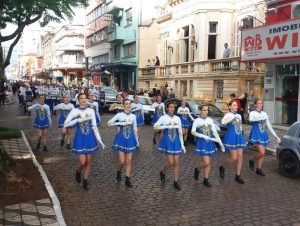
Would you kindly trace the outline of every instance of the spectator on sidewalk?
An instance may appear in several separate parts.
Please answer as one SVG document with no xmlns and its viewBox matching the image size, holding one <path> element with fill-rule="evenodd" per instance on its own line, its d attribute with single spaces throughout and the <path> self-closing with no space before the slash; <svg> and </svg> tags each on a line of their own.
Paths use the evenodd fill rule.
<svg viewBox="0 0 300 226">
<path fill-rule="evenodd" d="M 244 114 L 248 112 L 246 112 L 247 98 L 248 97 L 247 93 L 243 93 L 240 98 L 239 100 L 240 100 L 241 105 L 241 109 L 242 123 L 245 123 L 244 117 L 245 118 Z"/>
<path fill-rule="evenodd" d="M 230 93 L 230 97 L 231 101 L 233 101 L 237 103 L 238 109 L 237 108 L 237 113 L 241 115 L 242 118 L 242 112 L 241 114 L 242 110 L 243 110 L 239 99 L 238 100 L 236 96 L 233 92 L 231 95 Z"/>
<path fill-rule="evenodd" d="M 251 89 L 250 94 L 248 98 L 248 112 L 250 115 L 250 112 L 255 110 L 255 102 L 258 98 L 254 95 L 254 91 L 252 90 Z"/>
</svg>

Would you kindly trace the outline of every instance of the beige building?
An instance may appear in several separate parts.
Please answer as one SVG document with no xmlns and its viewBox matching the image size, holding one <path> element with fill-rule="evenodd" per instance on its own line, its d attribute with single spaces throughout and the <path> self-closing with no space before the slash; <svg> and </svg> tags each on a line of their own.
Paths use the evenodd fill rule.
<svg viewBox="0 0 300 226">
<path fill-rule="evenodd" d="M 248 92 L 253 89 L 257 97 L 262 97 L 264 67 L 263 64 L 245 63 L 240 63 L 240 30 L 245 27 L 258 26 L 264 22 L 265 5 L 263 1 L 230 0 L 218 1 L 202 1 L 196 0 L 176 1 L 172 1 L 162 1 L 160 5 L 156 7 L 158 15 L 156 21 L 158 25 L 159 39 L 156 47 L 150 49 L 156 50 L 161 62 L 160 67 L 146 67 L 143 65 L 139 65 L 139 88 L 148 89 L 159 88 L 168 82 L 169 87 L 174 87 L 176 95 L 179 97 L 186 96 L 191 99 L 214 103 L 225 111 L 230 92 L 235 93 L 239 96 L 244 92 Z M 224 48 L 224 43 L 228 43 L 230 51 L 230 56 L 224 60 L 223 56 Z M 139 55 L 140 62 L 143 63 L 142 59 Z"/>
</svg>

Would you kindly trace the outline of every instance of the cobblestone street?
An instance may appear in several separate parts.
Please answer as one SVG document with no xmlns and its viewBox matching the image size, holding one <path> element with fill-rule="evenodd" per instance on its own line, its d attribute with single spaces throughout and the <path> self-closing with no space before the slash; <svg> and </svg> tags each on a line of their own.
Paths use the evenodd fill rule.
<svg viewBox="0 0 300 226">
<path fill-rule="evenodd" d="M 134 155 L 132 180 L 134 185 L 132 189 L 125 187 L 124 180 L 120 183 L 115 180 L 117 160 L 117 155 L 111 148 L 114 135 L 114 128 L 107 127 L 106 123 L 113 115 L 105 113 L 102 117 L 102 125 L 99 130 L 103 140 L 107 148 L 93 155 L 92 168 L 90 178 L 91 190 L 87 191 L 83 190 L 75 181 L 74 175 L 77 158 L 64 148 L 60 149 L 60 132 L 57 126 L 58 116 L 53 116 L 53 125 L 49 132 L 49 152 L 35 151 L 36 156 L 43 167 L 60 201 L 66 223 L 71 226 L 82 225 L 178 225 L 293 225 L 300 224 L 300 180 L 287 178 L 280 175 L 278 171 L 278 164 L 275 156 L 268 155 L 265 160 L 264 171 L 267 176 L 263 177 L 258 176 L 248 168 L 248 161 L 254 152 L 250 150 L 245 151 L 242 175 L 246 183 L 241 185 L 234 181 L 235 171 L 233 165 L 226 173 L 225 181 L 219 178 L 218 167 L 227 157 L 229 153 L 221 153 L 214 157 L 210 179 L 213 187 L 208 189 L 202 185 L 202 178 L 198 181 L 193 180 L 193 172 L 200 159 L 198 155 L 192 154 L 193 146 L 191 142 L 187 148 L 187 153 L 181 156 L 180 163 L 180 183 L 182 187 L 181 191 L 174 190 L 171 170 L 167 175 L 166 185 L 161 185 L 159 178 L 159 173 L 165 161 L 164 156 L 158 153 L 152 142 L 153 127 L 148 124 L 141 129 L 140 140 L 143 149 Z M 0 108 L 1 115 L 0 126 L 15 127 L 23 129 L 30 144 L 33 150 L 37 143 L 36 132 L 32 126 L 33 117 L 24 117 L 21 108 L 14 104 Z"/>
</svg>

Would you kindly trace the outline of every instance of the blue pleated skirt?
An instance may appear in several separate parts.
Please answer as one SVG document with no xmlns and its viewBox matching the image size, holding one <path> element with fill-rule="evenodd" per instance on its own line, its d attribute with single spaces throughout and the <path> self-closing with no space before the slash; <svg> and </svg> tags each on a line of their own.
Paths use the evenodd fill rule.
<svg viewBox="0 0 300 226">
<path fill-rule="evenodd" d="M 96 138 L 92 129 L 91 122 L 89 121 L 90 122 L 78 123 L 76 125 L 76 131 L 74 136 L 73 145 L 73 154 L 76 155 L 87 154 L 91 154 L 97 152 L 99 149 Z"/>
<path fill-rule="evenodd" d="M 165 129 L 164 132 L 163 136 L 159 144 L 158 151 L 164 154 L 169 155 L 176 155 L 183 154 L 183 153 L 179 136 L 177 129 Z"/>
<path fill-rule="evenodd" d="M 191 124 L 189 118 L 188 119 L 187 115 L 181 115 L 180 118 L 182 126 L 182 128 L 189 128 Z"/>
<path fill-rule="evenodd" d="M 198 154 L 204 156 L 212 156 L 216 155 L 218 151 L 217 150 L 215 143 L 215 142 L 208 140 L 210 141 L 207 141 L 203 138 L 197 138 L 196 145 L 194 151 L 195 154 Z"/>
<path fill-rule="evenodd" d="M 120 126 L 120 130 L 119 133 L 116 134 L 113 144 L 112 149 L 116 151 L 120 151 L 126 153 L 131 153 L 136 152 L 139 148 L 138 143 L 135 136 L 132 125 L 129 125 L 125 126 Z"/>
<path fill-rule="evenodd" d="M 236 150 L 241 148 L 244 149 L 246 148 L 246 144 L 245 139 L 242 133 L 236 133 L 233 125 L 229 124 L 227 128 L 227 131 L 225 137 L 223 138 L 223 142 L 225 149 L 230 150 Z"/>
<path fill-rule="evenodd" d="M 135 112 L 137 124 L 138 128 L 139 127 L 144 125 L 144 119 L 141 113 L 141 111 L 137 111 Z"/>
<path fill-rule="evenodd" d="M 258 144 L 264 146 L 268 146 L 270 143 L 270 141 L 267 133 L 264 129 L 263 131 L 259 129 L 259 127 L 257 123 L 256 123 L 254 124 L 253 124 L 249 137 L 249 139 L 248 144 L 253 145 Z"/>
<path fill-rule="evenodd" d="M 50 127 L 50 123 L 48 118 L 47 113 L 43 113 L 45 114 L 42 116 L 38 113 L 37 112 L 36 117 L 33 124 L 34 128 L 41 129 L 45 129 Z"/>
</svg>

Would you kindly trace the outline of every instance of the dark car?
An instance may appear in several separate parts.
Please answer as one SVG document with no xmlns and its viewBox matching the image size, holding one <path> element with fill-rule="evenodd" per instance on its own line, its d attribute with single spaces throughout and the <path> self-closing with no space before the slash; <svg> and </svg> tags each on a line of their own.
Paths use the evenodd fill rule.
<svg viewBox="0 0 300 226">
<path fill-rule="evenodd" d="M 209 111 L 208 116 L 213 119 L 215 125 L 220 137 L 224 137 L 226 133 L 227 129 L 227 127 L 221 124 L 221 121 L 224 115 L 224 113 L 218 108 L 214 105 L 209 103 L 205 103 L 192 101 L 187 101 L 187 106 L 189 109 L 193 118 L 197 118 L 200 116 L 200 112 L 198 108 L 200 104 L 201 105 L 204 104 L 208 105 Z M 172 102 L 175 103 L 176 107 L 175 111 L 176 113 L 178 109 L 181 105 L 181 100 L 176 98 L 172 98 L 174 99 L 168 99 L 164 102 L 165 106 L 166 106 L 168 102 Z"/>
<path fill-rule="evenodd" d="M 279 162 L 279 170 L 281 174 L 288 177 L 295 178 L 300 176 L 300 121 L 295 123 L 289 128 L 287 132 L 281 140 L 276 150 L 276 155 Z"/>
<path fill-rule="evenodd" d="M 139 103 L 142 104 L 144 113 L 144 118 L 145 124 L 151 124 L 152 119 L 154 114 L 154 110 L 151 107 L 151 106 L 153 102 L 151 98 L 149 97 L 142 96 L 138 96 L 139 98 Z M 128 97 L 132 102 L 133 100 L 133 95 L 129 95 Z"/>
</svg>

